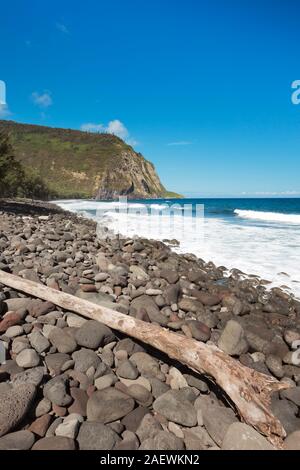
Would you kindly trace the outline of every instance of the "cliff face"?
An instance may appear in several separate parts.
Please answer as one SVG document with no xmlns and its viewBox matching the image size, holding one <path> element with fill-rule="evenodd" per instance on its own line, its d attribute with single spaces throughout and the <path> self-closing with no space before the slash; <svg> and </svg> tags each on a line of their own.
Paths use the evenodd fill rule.
<svg viewBox="0 0 300 470">
<path fill-rule="evenodd" d="M 131 150 L 120 153 L 117 163 L 112 160 L 107 169 L 104 170 L 99 181 L 99 187 L 96 193 L 96 199 L 114 199 L 121 195 L 125 195 L 129 198 L 150 198 L 163 197 L 165 190 L 155 170 L 154 166 L 140 155 Z"/>
<path fill-rule="evenodd" d="M 15 155 L 25 167 L 32 168 L 41 176 L 55 196 L 59 198 L 82 198 L 115 199 L 120 195 L 126 195 L 130 198 L 150 198 L 165 197 L 167 193 L 158 176 L 152 163 L 146 160 L 140 153 L 136 153 L 133 148 L 116 136 L 108 134 L 97 134 L 65 129 L 60 129 L 17 123 L 10 121 L 0 121 L 0 126 L 10 133 Z"/>
</svg>

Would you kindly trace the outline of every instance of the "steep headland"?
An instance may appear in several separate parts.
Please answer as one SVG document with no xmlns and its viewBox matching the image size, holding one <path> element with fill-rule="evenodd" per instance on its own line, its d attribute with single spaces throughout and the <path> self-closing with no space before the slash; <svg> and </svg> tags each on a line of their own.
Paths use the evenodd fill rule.
<svg viewBox="0 0 300 470">
<path fill-rule="evenodd" d="M 70 198 L 74 197 L 83 198 L 114 199 L 121 195 L 126 195 L 131 198 L 144 198 L 177 197 L 176 193 L 168 193 L 162 184 L 153 164 L 147 160 L 121 139 L 114 135 L 102 133 L 92 133 L 75 130 L 48 127 L 18 123 L 11 121 L 0 121 L 0 128 L 9 133 L 15 156 L 25 167 L 34 169 L 47 185 L 51 193 L 59 198 Z"/>
</svg>

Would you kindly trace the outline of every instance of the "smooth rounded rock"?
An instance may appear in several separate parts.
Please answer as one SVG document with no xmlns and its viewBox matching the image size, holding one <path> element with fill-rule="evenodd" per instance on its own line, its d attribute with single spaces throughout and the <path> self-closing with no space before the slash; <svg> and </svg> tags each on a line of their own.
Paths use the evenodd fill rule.
<svg viewBox="0 0 300 470">
<path fill-rule="evenodd" d="M 58 352 L 63 353 L 71 353 L 75 351 L 77 347 L 77 344 L 75 340 L 72 335 L 63 329 L 61 329 L 57 327 L 53 328 L 55 329 L 52 329 L 49 335 L 49 339 L 52 344 L 57 348 Z"/>
<path fill-rule="evenodd" d="M 40 358 L 36 351 L 33 349 L 23 349 L 16 357 L 16 362 L 19 367 L 27 368 L 31 368 L 37 366 L 40 362 Z"/>
<path fill-rule="evenodd" d="M 83 347 L 92 349 L 96 349 L 99 347 L 109 343 L 114 340 L 115 337 L 112 331 L 105 325 L 95 320 L 89 320 L 84 323 L 77 331 L 75 336 L 78 344 Z"/>
<path fill-rule="evenodd" d="M 72 439 L 65 437 L 57 436 L 53 436 L 51 437 L 46 437 L 39 440 L 33 445 L 32 450 L 75 450 L 76 448 L 75 441 Z"/>
<path fill-rule="evenodd" d="M 117 389 L 111 387 L 104 390 L 94 392 L 87 402 L 87 417 L 89 421 L 97 421 L 101 423 L 109 423 L 117 420 L 125 416 L 133 410 L 134 406 L 134 400 Z"/>
<path fill-rule="evenodd" d="M 181 396 L 180 391 L 174 390 L 170 390 L 157 398 L 153 403 L 153 407 L 155 411 L 161 414 L 170 421 L 180 424 L 187 427 L 192 427 L 197 425 L 197 418 L 196 411 L 192 404 L 188 400 L 184 400 Z"/>
<path fill-rule="evenodd" d="M 120 440 L 119 436 L 109 427 L 99 422 L 84 422 L 80 427 L 79 433 L 77 439 L 79 446 L 79 450 L 109 450 L 113 449 L 114 445 Z"/>
<path fill-rule="evenodd" d="M 0 450 L 29 450 L 32 446 L 34 444 L 35 438 L 33 433 L 27 430 L 23 430 L 7 434 L 0 438 Z"/>
</svg>

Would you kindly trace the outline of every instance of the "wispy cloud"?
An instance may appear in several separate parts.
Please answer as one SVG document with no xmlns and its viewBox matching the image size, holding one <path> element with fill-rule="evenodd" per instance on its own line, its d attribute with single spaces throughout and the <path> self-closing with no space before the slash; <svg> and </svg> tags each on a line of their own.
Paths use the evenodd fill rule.
<svg viewBox="0 0 300 470">
<path fill-rule="evenodd" d="M 70 34 L 70 32 L 66 25 L 62 23 L 56 22 L 55 26 L 57 27 L 55 28 L 64 34 L 68 34 L 66 35 Z"/>
<path fill-rule="evenodd" d="M 177 141 L 168 143 L 167 145 L 170 146 L 184 146 L 191 145 L 192 143 L 191 141 L 187 141 L 181 140 L 183 141 Z"/>
<path fill-rule="evenodd" d="M 130 134 L 128 130 L 124 124 L 120 120 L 116 119 L 111 121 L 106 125 L 99 123 L 85 123 L 81 125 L 81 130 L 88 132 L 103 133 L 107 133 L 115 135 L 119 137 L 128 143 L 128 144 L 133 146 L 139 144 Z"/>
<path fill-rule="evenodd" d="M 43 109 L 47 109 L 49 107 L 53 104 L 53 99 L 52 101 L 51 93 L 46 91 L 42 93 L 37 92 L 33 92 L 31 96 L 31 98 L 34 104 L 39 107 Z"/>
</svg>

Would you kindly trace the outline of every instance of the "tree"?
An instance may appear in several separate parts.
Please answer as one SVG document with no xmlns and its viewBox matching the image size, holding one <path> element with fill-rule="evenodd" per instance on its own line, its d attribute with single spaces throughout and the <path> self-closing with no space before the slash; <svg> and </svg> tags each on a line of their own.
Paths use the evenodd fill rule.
<svg viewBox="0 0 300 470">
<path fill-rule="evenodd" d="M 7 197 L 18 196 L 22 191 L 22 186 L 24 178 L 24 171 L 20 163 L 14 158 L 12 148 L 10 141 L 9 135 L 3 131 L 0 130 L 0 197 Z"/>
<path fill-rule="evenodd" d="M 9 134 L 0 129 L 0 197 L 25 197 L 46 199 L 49 195 L 49 191 L 45 183 L 36 171 L 32 169 L 25 169 L 20 162 L 16 160 L 13 154 L 13 149 L 10 140 Z"/>
</svg>

